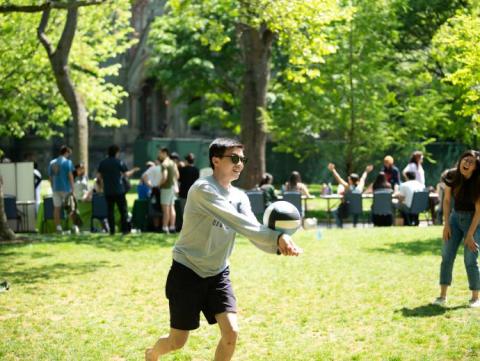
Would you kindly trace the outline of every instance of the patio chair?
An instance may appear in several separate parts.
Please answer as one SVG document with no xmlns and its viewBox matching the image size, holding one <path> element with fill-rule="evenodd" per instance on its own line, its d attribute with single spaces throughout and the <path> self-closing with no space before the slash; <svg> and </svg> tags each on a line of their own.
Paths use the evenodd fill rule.
<svg viewBox="0 0 480 361">
<path fill-rule="evenodd" d="M 362 216 L 363 212 L 362 193 L 357 191 L 353 191 L 351 192 L 347 192 L 345 195 L 345 200 L 347 204 L 348 214 L 348 216 L 352 216 L 353 220 L 353 224 L 355 228 L 356 226 L 359 218 Z"/>
<path fill-rule="evenodd" d="M 108 209 L 106 200 L 104 195 L 99 193 L 94 193 L 92 197 L 92 211 L 90 223 L 90 230 L 94 233 L 95 229 L 93 225 L 94 218 L 100 221 L 104 230 L 108 231 L 108 229 L 105 229 L 108 224 L 107 220 L 108 214 Z"/>
<path fill-rule="evenodd" d="M 261 217 L 262 217 L 265 210 L 265 197 L 263 192 L 261 191 L 247 191 L 246 193 L 249 199 L 252 211 L 259 221 L 261 221 Z"/>
<path fill-rule="evenodd" d="M 20 228 L 19 228 L 22 220 L 22 216 L 20 211 L 18 211 L 16 204 L 16 197 L 11 195 L 5 195 L 4 198 L 4 208 L 7 220 L 15 220 L 16 222 L 16 231 L 18 232 Z"/>
<path fill-rule="evenodd" d="M 407 209 L 406 216 L 408 225 L 418 225 L 418 218 L 420 213 L 426 212 L 427 224 L 429 223 L 429 193 L 426 189 L 425 191 L 418 191 L 414 192 L 411 206 Z"/>
<path fill-rule="evenodd" d="M 302 197 L 300 192 L 288 191 L 283 193 L 283 200 L 292 203 L 298 210 L 303 220 L 304 214 L 302 204 Z"/>
<path fill-rule="evenodd" d="M 384 191 L 373 192 L 372 215 L 372 223 L 376 226 L 391 226 L 393 223 L 393 215 L 392 196 L 392 192 Z"/>
</svg>

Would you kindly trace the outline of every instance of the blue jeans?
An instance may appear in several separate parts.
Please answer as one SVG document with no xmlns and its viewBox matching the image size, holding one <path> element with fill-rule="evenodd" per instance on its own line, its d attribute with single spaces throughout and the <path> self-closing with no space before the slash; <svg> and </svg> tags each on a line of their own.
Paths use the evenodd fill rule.
<svg viewBox="0 0 480 361">
<path fill-rule="evenodd" d="M 440 270 L 440 284 L 449 286 L 452 281 L 452 271 L 456 255 L 460 244 L 466 235 L 470 226 L 472 220 L 473 214 L 472 212 L 460 212 L 452 211 L 449 220 L 451 231 L 451 235 L 448 241 L 443 243 L 442 250 L 442 260 Z M 464 262 L 467 274 L 470 290 L 480 290 L 480 278 L 479 269 L 477 261 L 478 256 L 478 252 L 472 252 L 468 247 L 464 245 Z M 478 243 L 480 240 L 480 227 L 477 227 L 474 234 L 474 240 Z"/>
</svg>

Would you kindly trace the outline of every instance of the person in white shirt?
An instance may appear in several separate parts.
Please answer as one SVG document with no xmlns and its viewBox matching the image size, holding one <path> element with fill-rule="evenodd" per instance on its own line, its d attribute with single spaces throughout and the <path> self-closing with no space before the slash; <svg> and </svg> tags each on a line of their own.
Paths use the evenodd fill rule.
<svg viewBox="0 0 480 361">
<path fill-rule="evenodd" d="M 422 184 L 425 185 L 425 177 L 424 170 L 422 166 L 423 160 L 423 153 L 420 151 L 414 151 L 407 165 L 403 170 L 402 173 L 406 180 L 408 180 L 407 176 L 406 175 L 407 172 L 414 172 L 415 176 L 415 179 Z"/>
<path fill-rule="evenodd" d="M 424 184 L 421 183 L 415 179 L 416 177 L 414 172 L 407 171 L 406 174 L 407 181 L 400 185 L 399 190 L 395 195 L 399 201 L 398 207 L 403 217 L 405 225 L 409 225 L 409 220 L 415 225 L 419 225 L 418 215 L 409 214 L 409 210 L 412 204 L 413 196 L 414 192 L 424 190 L 425 188 Z"/>
<path fill-rule="evenodd" d="M 155 165 L 151 166 L 142 174 L 141 178 L 143 182 L 146 186 L 150 188 L 151 192 L 151 197 L 152 207 L 151 212 L 153 227 L 157 230 L 161 230 L 161 215 L 160 192 L 160 184 L 162 180 L 162 167 L 158 159 L 160 152 L 158 152 L 157 161 L 158 161 Z"/>
</svg>

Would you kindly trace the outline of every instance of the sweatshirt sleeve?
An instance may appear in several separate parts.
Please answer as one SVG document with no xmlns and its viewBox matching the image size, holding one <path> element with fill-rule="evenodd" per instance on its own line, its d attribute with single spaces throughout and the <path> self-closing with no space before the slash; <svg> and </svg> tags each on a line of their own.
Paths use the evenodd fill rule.
<svg viewBox="0 0 480 361">
<path fill-rule="evenodd" d="M 276 253 L 277 249 L 277 240 L 281 233 L 277 231 L 272 230 L 265 226 L 259 223 L 251 211 L 247 198 L 247 204 L 243 198 L 241 204 L 241 209 L 237 210 L 226 198 L 219 194 L 208 184 L 203 184 L 190 190 L 189 196 L 195 203 L 198 209 L 211 215 L 230 228 L 246 237 L 258 248 L 268 253 Z"/>
</svg>

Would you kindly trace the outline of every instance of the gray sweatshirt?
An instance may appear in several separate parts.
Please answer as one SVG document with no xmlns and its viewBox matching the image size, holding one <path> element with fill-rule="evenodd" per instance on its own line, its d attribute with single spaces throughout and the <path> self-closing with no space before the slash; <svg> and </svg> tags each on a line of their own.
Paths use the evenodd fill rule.
<svg viewBox="0 0 480 361">
<path fill-rule="evenodd" d="M 232 252 L 236 233 L 237 232 L 250 239 L 252 243 L 262 250 L 269 253 L 277 253 L 277 242 L 280 232 L 272 230 L 258 222 L 251 210 L 248 196 L 241 190 L 232 186 L 228 190 L 222 187 L 212 175 L 198 180 L 193 184 L 188 193 L 184 214 L 183 228 L 173 250 L 173 259 L 189 268 L 203 278 L 216 275 L 223 271 L 228 265 L 228 259 Z"/>
</svg>

